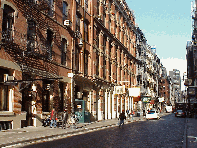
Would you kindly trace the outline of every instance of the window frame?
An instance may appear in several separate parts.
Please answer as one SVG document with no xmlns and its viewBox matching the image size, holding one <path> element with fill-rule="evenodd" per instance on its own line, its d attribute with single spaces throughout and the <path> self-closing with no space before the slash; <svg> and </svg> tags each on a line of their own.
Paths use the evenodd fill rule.
<svg viewBox="0 0 197 148">
<path fill-rule="evenodd" d="M 62 45 L 61 58 L 61 64 L 67 66 L 67 49 L 68 43 L 66 39 L 64 37 L 62 40 Z"/>
<path fill-rule="evenodd" d="M 63 20 L 69 19 L 68 18 L 68 3 L 64 1 L 63 0 L 62 12 L 63 16 Z"/>
</svg>

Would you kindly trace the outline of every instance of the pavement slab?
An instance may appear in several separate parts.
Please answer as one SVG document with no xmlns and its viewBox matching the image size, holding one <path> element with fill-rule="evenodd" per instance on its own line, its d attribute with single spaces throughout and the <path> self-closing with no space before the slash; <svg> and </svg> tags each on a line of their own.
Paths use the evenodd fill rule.
<svg viewBox="0 0 197 148">
<path fill-rule="evenodd" d="M 186 131 L 187 129 L 186 136 L 186 148 L 196 148 L 197 146 L 197 119 L 193 118 L 187 118 L 186 121 Z"/>
</svg>

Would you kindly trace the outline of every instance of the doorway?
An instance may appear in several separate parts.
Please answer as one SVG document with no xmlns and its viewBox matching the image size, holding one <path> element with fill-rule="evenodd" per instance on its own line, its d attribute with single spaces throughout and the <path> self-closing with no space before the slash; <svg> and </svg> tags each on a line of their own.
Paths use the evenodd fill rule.
<svg viewBox="0 0 197 148">
<path fill-rule="evenodd" d="M 22 95 L 22 111 L 26 111 L 27 115 L 26 113 L 26 120 L 23 120 L 21 123 L 21 127 L 33 126 L 33 121 L 32 116 L 33 118 L 32 107 L 33 95 L 30 90 L 30 86 L 32 85 L 29 85 L 28 87 L 23 90 Z"/>
</svg>

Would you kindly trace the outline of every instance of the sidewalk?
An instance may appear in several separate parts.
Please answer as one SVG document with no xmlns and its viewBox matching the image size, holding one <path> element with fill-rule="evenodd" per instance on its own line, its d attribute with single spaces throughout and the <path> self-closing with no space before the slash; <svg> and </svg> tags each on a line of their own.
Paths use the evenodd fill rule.
<svg viewBox="0 0 197 148">
<path fill-rule="evenodd" d="M 65 129 L 59 128 L 40 127 L 31 127 L 33 126 L 18 129 L 14 130 L 10 130 L 0 131 L 0 147 L 13 146 L 19 146 L 23 143 L 32 143 L 42 141 L 52 140 L 56 138 L 63 138 L 69 135 L 78 134 L 79 134 L 82 132 L 86 132 L 92 130 L 100 129 L 114 126 L 118 126 L 118 119 L 111 119 L 107 120 L 104 120 L 99 122 L 85 123 L 80 123 L 76 125 L 76 129 L 70 128 Z M 132 117 L 134 118 L 133 122 L 132 120 L 131 118 L 126 120 L 125 123 L 126 124 L 138 121 L 143 121 L 147 120 L 143 117 Z M 163 116 L 166 114 L 164 113 L 160 115 Z"/>
<path fill-rule="evenodd" d="M 184 148 L 196 148 L 197 146 L 197 119 L 193 118 L 186 118 L 185 134 L 185 139 Z"/>
</svg>

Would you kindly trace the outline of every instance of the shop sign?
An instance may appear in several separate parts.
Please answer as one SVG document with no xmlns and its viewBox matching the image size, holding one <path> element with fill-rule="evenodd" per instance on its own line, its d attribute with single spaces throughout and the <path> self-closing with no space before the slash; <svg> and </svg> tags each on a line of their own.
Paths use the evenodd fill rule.
<svg viewBox="0 0 197 148">
<path fill-rule="evenodd" d="M 144 103 L 149 103 L 151 101 L 151 97 L 144 96 L 145 97 L 142 97 L 143 104 Z"/>
<path fill-rule="evenodd" d="M 125 85 L 121 86 L 115 86 L 115 94 L 124 94 L 125 92 Z"/>
<path fill-rule="evenodd" d="M 188 90 L 188 94 L 191 95 L 195 95 L 195 87 L 189 87 Z"/>
<path fill-rule="evenodd" d="M 164 97 L 160 98 L 158 98 L 159 100 L 159 102 L 164 102 Z"/>
<path fill-rule="evenodd" d="M 129 96 L 135 97 L 139 97 L 140 95 L 140 87 L 135 87 L 137 88 L 128 88 L 129 92 Z"/>
</svg>

